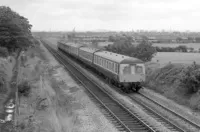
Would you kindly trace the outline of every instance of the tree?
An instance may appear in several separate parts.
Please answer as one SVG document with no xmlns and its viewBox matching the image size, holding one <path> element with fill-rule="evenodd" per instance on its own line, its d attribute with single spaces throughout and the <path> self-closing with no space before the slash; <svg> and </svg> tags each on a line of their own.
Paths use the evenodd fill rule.
<svg viewBox="0 0 200 132">
<path fill-rule="evenodd" d="M 181 46 L 176 47 L 176 49 L 183 52 L 187 52 L 187 47 L 183 45 L 179 45 Z"/>
<path fill-rule="evenodd" d="M 30 25 L 28 19 L 11 10 L 9 7 L 1 6 L 0 7 L 0 46 L 5 47 L 11 52 L 15 51 L 17 49 L 23 49 L 29 47 L 32 43 L 33 45 L 32 40 L 33 38 L 31 33 L 31 29 L 32 25 Z"/>
<path fill-rule="evenodd" d="M 98 40 L 92 40 L 92 46 L 96 48 L 98 48 Z"/>
<path fill-rule="evenodd" d="M 117 39 L 113 36 L 109 36 L 108 41 L 113 42 L 117 41 L 115 40 Z"/>
<path fill-rule="evenodd" d="M 146 61 L 150 61 L 152 59 L 156 52 L 157 52 L 155 47 L 153 47 L 151 43 L 147 41 L 143 40 L 140 44 L 136 46 L 132 45 L 132 41 L 133 41 L 131 37 L 123 37 L 119 39 L 112 45 L 109 45 L 105 47 L 106 50 L 117 53 L 130 56 L 133 57 L 139 58 L 140 59 L 146 62 Z"/>
<path fill-rule="evenodd" d="M 146 41 L 142 41 L 140 44 L 135 47 L 135 49 L 131 54 L 131 56 L 138 58 L 146 62 L 148 61 L 152 61 L 150 60 L 155 56 L 156 52 L 156 48 L 152 46 L 152 45 L 151 43 Z"/>
<path fill-rule="evenodd" d="M 200 90 L 200 66 L 195 63 L 197 62 L 194 62 L 194 64 L 190 66 L 182 72 L 185 74 L 182 74 L 182 76 L 180 80 L 181 86 L 182 86 L 187 89 L 188 93 L 195 93 Z"/>
<path fill-rule="evenodd" d="M 0 47 L 0 57 L 7 57 L 8 56 L 8 52 L 7 48 L 3 47 Z"/>
<path fill-rule="evenodd" d="M 147 36 L 143 35 L 141 37 L 143 41 L 148 41 L 149 38 Z"/>
<path fill-rule="evenodd" d="M 181 37 L 177 37 L 176 40 L 178 42 L 182 42 L 182 38 Z"/>
</svg>

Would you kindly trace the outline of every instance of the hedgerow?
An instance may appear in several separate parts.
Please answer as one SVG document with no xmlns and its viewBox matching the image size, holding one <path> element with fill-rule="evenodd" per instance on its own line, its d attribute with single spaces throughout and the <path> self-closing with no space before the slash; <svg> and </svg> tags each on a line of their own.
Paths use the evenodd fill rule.
<svg viewBox="0 0 200 132">
<path fill-rule="evenodd" d="M 0 57 L 7 57 L 9 54 L 7 48 L 3 47 L 0 47 Z"/>
<path fill-rule="evenodd" d="M 18 90 L 19 96 L 23 96 L 28 97 L 30 93 L 31 89 L 30 85 L 29 85 L 28 81 L 24 81 L 18 85 Z"/>
<path fill-rule="evenodd" d="M 187 89 L 188 93 L 188 94 L 192 94 L 198 92 L 200 89 L 200 66 L 195 64 L 194 62 L 194 64 L 190 66 L 183 71 L 184 74 L 182 74 L 182 78 L 180 80 L 180 85 L 186 89 Z"/>
<path fill-rule="evenodd" d="M 158 69 L 153 72 L 149 72 L 149 74 L 147 74 L 147 82 L 146 80 L 147 87 L 149 83 L 153 82 L 156 84 L 164 85 L 169 86 L 173 86 L 174 88 L 178 88 L 177 91 L 184 91 L 183 93 L 186 95 L 191 95 L 199 91 L 200 89 L 200 66 L 194 63 L 194 64 L 191 65 L 187 67 L 183 65 L 179 64 L 169 64 L 162 68 Z M 164 89 L 160 89 L 161 91 Z"/>
</svg>

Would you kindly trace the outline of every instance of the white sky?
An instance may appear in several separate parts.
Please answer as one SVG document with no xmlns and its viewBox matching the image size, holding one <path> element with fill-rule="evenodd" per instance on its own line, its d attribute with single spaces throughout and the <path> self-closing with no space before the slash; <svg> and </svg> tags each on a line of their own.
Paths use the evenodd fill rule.
<svg viewBox="0 0 200 132">
<path fill-rule="evenodd" d="M 140 29 L 149 30 L 163 30 L 161 29 L 170 30 L 178 30 L 182 31 L 186 30 L 195 31 L 200 31 L 200 0 L 0 0 L 0 4 L 11 7 L 15 11 L 24 16 L 28 18 L 30 22 L 33 26 L 32 30 L 49 31 L 51 28 L 51 31 L 71 31 L 75 26 L 77 31 L 83 31 L 103 29 L 110 30 L 120 30 L 127 31 Z"/>
</svg>

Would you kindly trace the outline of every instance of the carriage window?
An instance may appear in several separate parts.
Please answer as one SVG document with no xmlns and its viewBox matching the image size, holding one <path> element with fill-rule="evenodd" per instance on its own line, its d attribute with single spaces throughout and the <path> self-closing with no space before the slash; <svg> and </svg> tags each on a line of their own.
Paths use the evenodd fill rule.
<svg viewBox="0 0 200 132">
<path fill-rule="evenodd" d="M 99 56 L 99 66 L 100 64 L 101 58 Z"/>
<path fill-rule="evenodd" d="M 118 73 L 118 66 L 119 65 L 115 64 L 115 72 Z"/>
<path fill-rule="evenodd" d="M 99 63 L 101 66 L 101 58 L 99 58 Z"/>
<path fill-rule="evenodd" d="M 131 74 L 135 74 L 135 65 L 131 65 Z"/>
<path fill-rule="evenodd" d="M 99 59 L 99 63 L 101 66 L 101 56 Z"/>
<path fill-rule="evenodd" d="M 121 64 L 120 67 L 120 73 L 125 75 L 126 74 L 131 74 L 131 65 L 127 64 Z"/>
<path fill-rule="evenodd" d="M 106 59 L 106 68 L 108 68 L 108 61 Z"/>
<path fill-rule="evenodd" d="M 143 71 L 143 70 L 142 66 L 136 66 L 136 68 L 135 72 L 138 73 L 142 73 Z"/>
<path fill-rule="evenodd" d="M 114 66 L 115 66 L 113 62 L 112 63 L 112 71 L 114 71 Z"/>
<path fill-rule="evenodd" d="M 119 66 L 120 65 L 116 64 L 117 73 L 119 73 Z"/>
</svg>

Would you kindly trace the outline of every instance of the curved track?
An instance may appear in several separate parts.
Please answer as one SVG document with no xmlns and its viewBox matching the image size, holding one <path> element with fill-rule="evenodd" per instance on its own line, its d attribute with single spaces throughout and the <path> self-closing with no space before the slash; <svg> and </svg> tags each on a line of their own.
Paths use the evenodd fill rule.
<svg viewBox="0 0 200 132">
<path fill-rule="evenodd" d="M 154 132 L 157 130 L 154 130 L 144 122 L 136 116 L 132 114 L 130 110 L 129 110 L 125 107 L 119 102 L 112 97 L 98 86 L 97 84 L 93 82 L 86 76 L 73 66 L 73 64 L 70 64 L 70 63 L 64 55 L 55 51 L 55 50 L 46 44 L 44 44 L 46 48 L 50 51 L 59 62 L 65 66 L 68 70 L 89 92 L 107 112 L 108 113 L 107 115 L 120 131 L 125 131 L 130 132 L 134 131 L 135 132 Z"/>
<path fill-rule="evenodd" d="M 78 69 L 72 64 L 68 64 L 69 62 L 68 58 L 64 55 L 61 53 L 59 53 L 48 45 L 44 43 L 44 44 L 49 51 L 70 71 L 73 75 L 96 99 L 107 112 L 110 119 L 112 120 L 119 130 L 126 131 L 156 131 L 156 130 L 145 123 L 145 121 L 142 121 L 138 115 L 136 113 L 135 117 L 132 112 L 125 107 L 119 102 L 109 95 L 106 91 L 102 91 L 99 85 L 92 81 Z M 174 131 L 182 132 L 186 131 L 184 130 L 167 119 L 160 114 L 159 114 L 153 109 L 147 105 L 146 105 L 138 100 L 131 97 L 136 102 L 144 108 L 143 110 L 148 114 L 153 117 L 158 121 L 162 123 L 165 126 L 171 131 Z M 160 107 L 165 107 L 142 94 L 139 95 L 147 100 L 154 102 L 156 104 Z M 192 123 L 190 124 L 197 128 L 200 128 L 198 125 L 186 119 L 182 119 Z M 180 116 L 180 115 L 174 112 L 176 116 Z M 73 69 L 75 68 L 76 70 L 71 71 L 71 67 Z M 166 106 L 165 109 L 167 109 Z M 183 117 L 182 117 L 180 118 L 185 118 Z"/>
</svg>

